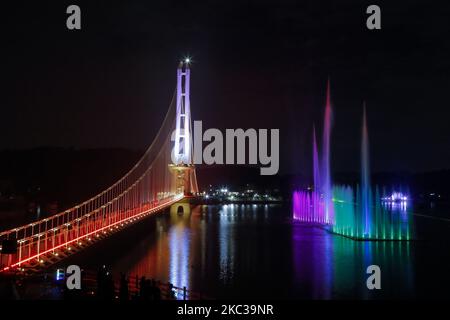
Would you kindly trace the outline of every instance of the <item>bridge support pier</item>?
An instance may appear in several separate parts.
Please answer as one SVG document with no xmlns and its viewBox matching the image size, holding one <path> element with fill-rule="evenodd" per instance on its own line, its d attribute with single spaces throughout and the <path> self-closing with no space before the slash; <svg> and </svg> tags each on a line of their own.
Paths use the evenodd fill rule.
<svg viewBox="0 0 450 320">
<path fill-rule="evenodd" d="M 184 200 L 181 201 L 176 203 L 170 206 L 170 217 L 173 219 L 177 218 L 182 216 L 182 217 L 186 218 L 190 217 L 191 213 L 191 207 L 189 202 Z"/>
</svg>

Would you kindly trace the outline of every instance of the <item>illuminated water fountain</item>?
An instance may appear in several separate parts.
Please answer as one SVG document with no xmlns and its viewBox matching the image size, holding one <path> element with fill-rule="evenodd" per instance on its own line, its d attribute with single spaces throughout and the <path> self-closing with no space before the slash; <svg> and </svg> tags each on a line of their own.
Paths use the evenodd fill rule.
<svg viewBox="0 0 450 320">
<path fill-rule="evenodd" d="M 406 211 L 406 195 L 396 192 L 389 196 L 381 196 L 377 187 L 374 195 L 370 181 L 369 150 L 369 142 L 365 106 L 363 114 L 361 150 L 361 184 L 355 188 L 348 186 L 331 186 L 330 160 L 331 107 L 328 86 L 327 91 L 327 102 L 325 110 L 324 129 L 321 164 L 319 167 L 319 155 L 316 138 L 315 128 L 313 132 L 313 172 L 314 188 L 310 191 L 295 191 L 293 195 L 293 205 L 294 219 L 303 222 L 319 224 L 331 232 L 357 240 L 411 240 L 412 226 L 411 216 Z M 400 213 L 393 210 L 392 202 L 398 202 L 404 203 L 400 206 Z M 385 205 L 390 201 L 392 205 Z"/>
<path fill-rule="evenodd" d="M 411 240 L 412 228 L 410 215 L 406 211 L 406 206 L 402 212 L 398 212 L 390 207 L 382 204 L 378 188 L 375 188 L 375 196 L 371 192 L 367 196 L 372 200 L 368 203 L 364 203 L 359 188 L 355 192 L 351 186 L 333 186 L 333 201 L 336 219 L 330 231 L 358 240 Z M 369 228 L 367 228 L 367 220 L 370 221 Z"/>
<path fill-rule="evenodd" d="M 303 191 L 295 191 L 293 195 L 293 205 L 294 219 L 299 221 L 306 222 L 323 224 L 327 224 L 325 216 L 325 208 L 323 199 L 320 193 L 316 191 L 309 192 Z"/>
<path fill-rule="evenodd" d="M 327 86 L 326 103 L 324 119 L 323 140 L 323 146 L 320 161 L 317 143 L 315 127 L 313 130 L 313 172 L 314 188 L 311 192 L 303 191 L 295 191 L 293 195 L 293 204 L 294 220 L 324 224 L 333 224 L 334 220 L 334 211 L 332 201 L 331 172 L 330 167 L 330 143 L 332 120 L 332 115 L 330 93 L 330 85 L 328 80 Z"/>
<path fill-rule="evenodd" d="M 371 234 L 372 220 L 372 212 L 371 208 L 372 198 L 372 194 L 370 182 L 369 163 L 369 148 L 368 133 L 366 117 L 366 110 L 364 104 L 363 111 L 363 117 L 361 149 L 361 199 L 360 208 L 362 215 L 364 227 L 363 230 L 363 236 L 368 238 Z"/>
<path fill-rule="evenodd" d="M 327 84 L 326 102 L 324 120 L 323 136 L 322 155 L 322 161 L 321 174 L 322 182 L 320 188 L 323 194 L 324 209 L 325 221 L 330 224 L 334 222 L 334 217 L 332 201 L 332 185 L 331 180 L 330 157 L 330 149 L 332 118 L 331 100 L 330 93 L 330 83 L 329 78 Z"/>
<path fill-rule="evenodd" d="M 325 201 L 323 195 L 322 182 L 320 174 L 318 149 L 315 130 L 314 128 L 313 135 L 313 154 L 314 190 L 310 191 L 295 191 L 293 195 L 293 207 L 294 219 L 303 222 L 310 222 L 323 224 L 330 223 L 326 216 Z"/>
</svg>

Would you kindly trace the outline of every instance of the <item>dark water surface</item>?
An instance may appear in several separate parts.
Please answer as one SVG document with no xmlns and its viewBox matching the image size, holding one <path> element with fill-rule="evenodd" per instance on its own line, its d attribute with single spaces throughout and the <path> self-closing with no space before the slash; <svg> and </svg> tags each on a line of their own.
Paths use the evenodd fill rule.
<svg viewBox="0 0 450 320">
<path fill-rule="evenodd" d="M 450 265 L 450 221 L 417 217 L 417 223 L 422 225 L 417 232 L 429 235 L 442 235 L 408 242 L 361 242 L 330 234 L 322 229 L 292 222 L 290 207 L 282 205 L 230 205 L 198 206 L 193 209 L 191 216 L 170 216 L 168 212 L 154 216 L 70 258 L 64 264 L 76 263 L 85 268 L 96 268 L 103 264 L 109 265 L 114 272 L 127 272 L 131 274 L 153 278 L 202 293 L 215 298 L 344 299 L 449 298 L 450 279 L 447 275 Z M 381 290 L 369 291 L 366 286 L 366 267 L 374 263 L 381 268 Z"/>
</svg>

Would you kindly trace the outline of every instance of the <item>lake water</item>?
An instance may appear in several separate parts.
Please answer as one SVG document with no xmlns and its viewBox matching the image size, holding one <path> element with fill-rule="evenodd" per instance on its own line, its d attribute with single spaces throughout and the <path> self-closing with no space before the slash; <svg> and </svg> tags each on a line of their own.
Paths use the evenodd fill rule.
<svg viewBox="0 0 450 320">
<path fill-rule="evenodd" d="M 124 272 L 156 279 L 193 290 L 214 298 L 338 299 L 379 299 L 438 298 L 449 297 L 450 280 L 447 275 L 450 265 L 450 252 L 449 247 L 450 221 L 416 217 L 418 240 L 406 242 L 367 242 L 355 241 L 329 233 L 323 229 L 293 222 L 291 208 L 286 205 L 247 205 L 229 204 L 196 206 L 191 215 L 171 217 L 167 212 L 149 218 L 70 258 L 65 263 L 76 263 L 85 268 L 92 269 L 106 263 L 115 273 Z M 368 290 L 366 284 L 366 267 L 373 264 L 381 266 L 381 290 Z"/>
</svg>

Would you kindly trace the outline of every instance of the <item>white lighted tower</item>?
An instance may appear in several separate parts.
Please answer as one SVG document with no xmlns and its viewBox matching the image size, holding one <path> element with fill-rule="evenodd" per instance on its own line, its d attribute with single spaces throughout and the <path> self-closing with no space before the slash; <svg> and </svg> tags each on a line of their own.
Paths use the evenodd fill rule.
<svg viewBox="0 0 450 320">
<path fill-rule="evenodd" d="M 189 65 L 191 59 L 187 58 L 180 62 L 177 71 L 177 87 L 176 110 L 176 122 L 175 145 L 175 154 L 176 164 L 191 164 L 191 150 L 190 123 L 191 119 L 190 112 L 190 101 L 189 97 L 190 85 L 190 70 Z"/>
<path fill-rule="evenodd" d="M 181 61 L 177 69 L 177 78 L 176 117 L 175 140 L 174 152 L 173 159 L 174 163 L 169 166 L 176 176 L 177 180 L 177 192 L 187 194 L 191 193 L 191 175 L 195 175 L 194 166 L 191 161 L 192 157 L 191 119 L 189 91 L 190 93 L 190 59 L 188 58 Z"/>
</svg>

